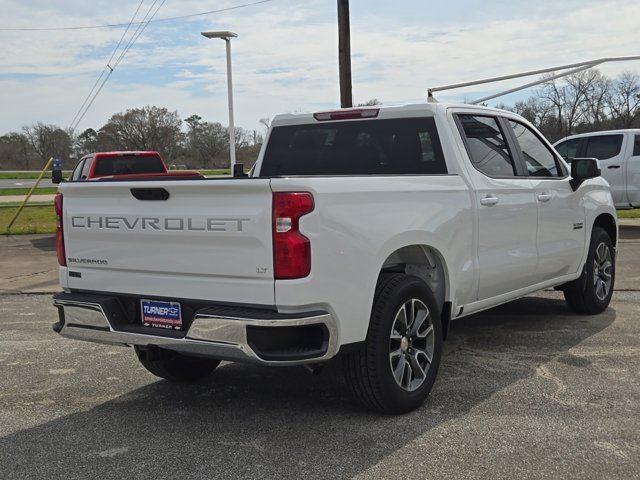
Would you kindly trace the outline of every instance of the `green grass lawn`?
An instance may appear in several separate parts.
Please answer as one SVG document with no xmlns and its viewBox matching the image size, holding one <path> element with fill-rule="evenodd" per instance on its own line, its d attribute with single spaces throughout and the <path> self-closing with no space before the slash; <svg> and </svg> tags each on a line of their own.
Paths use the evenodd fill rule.
<svg viewBox="0 0 640 480">
<path fill-rule="evenodd" d="M 620 210 L 617 212 L 618 218 L 640 218 L 640 208 L 635 208 L 637 209 L 624 210 Z"/>
<path fill-rule="evenodd" d="M 18 208 L 18 204 L 0 205 L 0 234 L 4 235 L 9 234 L 55 233 L 56 229 L 56 221 L 54 209 L 52 204 L 47 204 L 29 205 L 25 207 L 9 232 L 6 228 Z"/>
<path fill-rule="evenodd" d="M 0 179 L 37 179 L 40 173 L 41 172 L 4 172 L 0 171 Z M 63 177 L 67 177 L 72 171 L 63 171 Z M 48 171 L 43 178 L 51 178 L 51 173 L 52 172 Z"/>
<path fill-rule="evenodd" d="M 206 176 L 227 175 L 230 173 L 230 169 L 209 169 L 207 170 L 198 170 L 202 175 Z"/>
<path fill-rule="evenodd" d="M 7 188 L 3 189 L 0 189 L 0 196 L 26 195 L 30 190 L 30 188 Z M 57 187 L 47 187 L 43 188 L 39 188 L 34 191 L 33 195 L 40 195 L 55 194 L 57 191 Z"/>
<path fill-rule="evenodd" d="M 39 172 L 4 172 L 0 171 L 0 179 L 35 179 L 39 176 Z M 212 176 L 229 174 L 230 170 L 228 169 L 206 169 L 202 170 L 197 170 L 203 175 L 208 176 Z M 63 171 L 63 178 L 67 178 L 71 173 L 71 171 Z M 51 178 L 51 171 L 46 172 L 44 178 Z"/>
</svg>

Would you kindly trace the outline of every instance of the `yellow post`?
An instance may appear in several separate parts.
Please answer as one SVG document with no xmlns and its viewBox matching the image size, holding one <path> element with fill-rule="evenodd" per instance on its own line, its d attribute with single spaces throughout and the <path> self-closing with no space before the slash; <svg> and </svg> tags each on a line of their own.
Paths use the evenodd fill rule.
<svg viewBox="0 0 640 480">
<path fill-rule="evenodd" d="M 12 219 L 6 228 L 7 233 L 14 223 L 28 201 L 44 176 L 53 161 L 53 157 L 48 160 L 48 161 L 41 172 L 36 181 L 34 185 L 28 193 L 24 200 L 20 206 Z"/>
</svg>

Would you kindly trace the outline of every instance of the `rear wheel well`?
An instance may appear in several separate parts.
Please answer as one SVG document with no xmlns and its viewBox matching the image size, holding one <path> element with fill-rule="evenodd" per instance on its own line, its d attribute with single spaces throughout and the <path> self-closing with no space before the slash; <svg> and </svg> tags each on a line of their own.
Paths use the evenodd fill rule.
<svg viewBox="0 0 640 480">
<path fill-rule="evenodd" d="M 442 309 L 447 293 L 447 280 L 445 264 L 440 253 L 436 250 L 426 245 L 410 245 L 399 249 L 393 252 L 384 262 L 380 273 L 403 273 L 421 278 L 430 288 L 437 302 L 440 309 Z"/>
<path fill-rule="evenodd" d="M 415 276 L 421 279 L 427 284 L 434 296 L 442 316 L 444 337 L 447 333 L 450 314 L 450 303 L 446 301 L 449 293 L 448 274 L 444 260 L 439 251 L 427 245 L 410 245 L 401 248 L 390 254 L 383 264 L 380 274 L 387 273 L 401 273 Z"/>
<path fill-rule="evenodd" d="M 604 213 L 597 216 L 594 222 L 594 227 L 599 227 L 605 230 L 611 239 L 614 246 L 617 244 L 617 233 L 616 224 L 615 220 L 612 215 L 607 213 Z"/>
</svg>

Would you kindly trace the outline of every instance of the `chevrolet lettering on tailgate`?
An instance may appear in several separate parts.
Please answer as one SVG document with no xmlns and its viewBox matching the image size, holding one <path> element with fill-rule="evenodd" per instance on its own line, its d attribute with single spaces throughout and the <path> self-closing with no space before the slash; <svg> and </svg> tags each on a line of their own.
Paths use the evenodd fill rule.
<svg viewBox="0 0 640 480">
<path fill-rule="evenodd" d="M 171 217 L 162 218 L 156 217 L 137 217 L 88 215 L 90 216 L 71 216 L 71 228 L 126 230 L 184 231 L 236 232 L 243 232 L 243 224 L 251 220 L 247 218 L 228 218 L 212 217 L 193 219 L 195 218 Z"/>
</svg>

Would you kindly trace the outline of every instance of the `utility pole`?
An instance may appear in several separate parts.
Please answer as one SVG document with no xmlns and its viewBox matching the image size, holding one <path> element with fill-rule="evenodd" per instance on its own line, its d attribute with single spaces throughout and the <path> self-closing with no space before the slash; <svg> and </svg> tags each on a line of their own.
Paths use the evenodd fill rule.
<svg viewBox="0 0 640 480">
<path fill-rule="evenodd" d="M 337 0 L 338 20 L 339 50 L 339 70 L 340 86 L 341 108 L 348 108 L 353 106 L 352 93 L 351 62 L 350 35 L 349 0 Z"/>
</svg>

